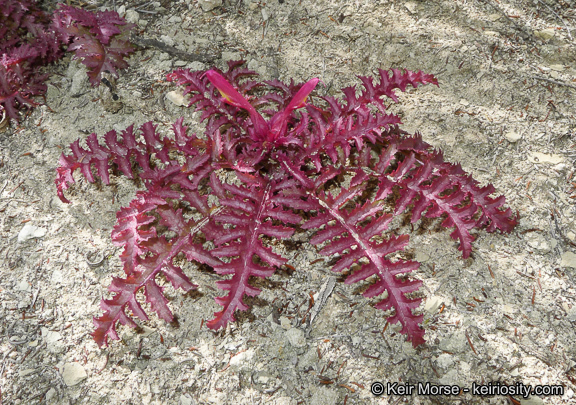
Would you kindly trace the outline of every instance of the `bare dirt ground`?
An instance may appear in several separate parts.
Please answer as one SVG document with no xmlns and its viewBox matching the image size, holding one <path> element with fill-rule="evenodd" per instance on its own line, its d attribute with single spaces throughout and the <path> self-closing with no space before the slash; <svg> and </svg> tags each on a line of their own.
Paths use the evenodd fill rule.
<svg viewBox="0 0 576 405">
<path fill-rule="evenodd" d="M 15 124 L 0 134 L 0 402 L 7 404 L 330 404 L 411 403 L 576 404 L 576 289 L 575 169 L 576 5 L 568 0 L 308 1 L 229 1 L 207 12 L 211 1 L 180 1 L 109 1 L 85 7 L 116 8 L 139 26 L 138 38 L 160 40 L 134 54 L 115 85 L 120 102 L 113 102 L 108 87 L 90 88 L 82 66 L 68 58 L 52 68 L 46 106 L 35 109 L 19 128 Z M 198 127 L 198 116 L 165 97 L 175 88 L 163 78 L 175 67 L 210 68 L 189 55 L 215 55 L 214 65 L 224 68 L 226 60 L 243 59 L 265 79 L 304 81 L 317 76 L 323 81 L 318 93 L 337 95 L 340 88 L 359 83 L 355 75 L 372 75 L 380 68 L 406 68 L 435 74 L 441 84 L 408 91 L 393 109 L 401 113 L 406 131 L 420 131 L 425 139 L 483 183 L 492 183 L 522 219 L 512 235 L 478 233 L 471 259 L 463 261 L 448 231 L 424 230 L 413 232 L 409 250 L 422 265 L 415 276 L 423 280 L 426 345 L 415 350 L 355 289 L 339 282 L 310 327 L 295 327 L 309 306 L 309 294 L 319 292 L 331 273 L 314 249 L 302 239 L 302 248 L 289 251 L 294 272 L 279 271 L 245 316 L 229 329 L 216 333 L 201 325 L 217 310 L 214 274 L 186 269 L 201 291 L 192 297 L 173 290 L 171 305 L 180 325 L 169 325 L 154 317 L 143 326 L 143 334 L 121 326 L 119 340 L 100 350 L 92 339 L 92 317 L 100 314 L 99 303 L 113 277 L 123 273 L 110 237 L 117 209 L 128 204 L 137 188 L 125 178 L 114 178 L 110 187 L 89 184 L 82 180 L 67 193 L 73 204 L 65 205 L 58 200 L 53 182 L 58 158 L 73 140 L 153 120 L 168 133 L 169 125 L 183 114 L 186 124 Z M 455 384 L 465 388 L 485 383 L 563 386 L 563 395 L 484 397 L 463 392 L 459 396 L 390 395 L 374 396 L 369 389 L 373 382 Z"/>
</svg>

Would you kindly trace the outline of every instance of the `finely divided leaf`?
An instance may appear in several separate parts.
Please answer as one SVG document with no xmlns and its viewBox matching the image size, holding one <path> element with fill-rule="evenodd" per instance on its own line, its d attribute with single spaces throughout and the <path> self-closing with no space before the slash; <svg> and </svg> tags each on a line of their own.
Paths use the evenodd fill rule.
<svg viewBox="0 0 576 405">
<path fill-rule="evenodd" d="M 135 25 L 129 24 L 114 11 L 101 11 L 94 13 L 70 6 L 61 5 L 54 16 L 53 26 L 63 42 L 73 41 L 68 47 L 68 51 L 75 53 L 75 58 L 79 59 L 89 70 L 88 74 L 90 82 L 93 86 L 98 85 L 102 78 L 102 73 L 107 71 L 118 77 L 116 69 L 121 68 L 126 68 L 129 64 L 123 59 L 135 51 L 129 41 L 129 32 Z"/>
<path fill-rule="evenodd" d="M 244 296 L 255 296 L 261 291 L 249 284 L 249 277 L 254 276 L 264 278 L 274 274 L 274 267 L 284 265 L 287 260 L 275 253 L 268 247 L 264 246 L 261 235 L 266 235 L 278 238 L 286 238 L 292 235 L 294 230 L 286 226 L 270 224 L 272 218 L 283 217 L 287 222 L 295 223 L 300 221 L 300 217 L 292 214 L 278 206 L 278 202 L 273 195 L 282 189 L 273 181 L 264 181 L 244 176 L 244 180 L 254 182 L 239 186 L 223 183 L 213 174 L 211 180 L 212 188 L 219 197 L 224 210 L 215 215 L 215 220 L 223 224 L 229 224 L 233 226 L 213 239 L 217 247 L 211 251 L 212 255 L 222 258 L 231 258 L 228 263 L 223 263 L 215 267 L 217 274 L 233 276 L 229 279 L 217 282 L 219 288 L 229 292 L 226 296 L 216 298 L 217 303 L 224 307 L 221 311 L 217 312 L 213 320 L 208 321 L 207 326 L 213 329 L 219 329 L 235 319 L 233 314 L 237 310 L 245 311 L 248 307 L 243 300 Z M 261 264 L 254 260 L 258 258 Z"/>
<path fill-rule="evenodd" d="M 367 184 L 362 184 L 343 190 L 335 197 L 325 193 L 310 193 L 311 200 L 317 202 L 319 215 L 301 226 L 305 229 L 314 229 L 324 226 L 310 241 L 313 245 L 327 242 L 319 253 L 327 256 L 338 254 L 339 258 L 331 270 L 341 272 L 363 259 L 368 261 L 346 279 L 346 284 L 352 284 L 376 275 L 376 281 L 363 293 L 368 299 L 387 293 L 374 307 L 384 311 L 391 310 L 395 311 L 387 317 L 390 323 L 400 322 L 402 326 L 401 332 L 406 334 L 414 346 L 424 343 L 424 331 L 419 325 L 423 319 L 423 315 L 415 315 L 412 311 L 420 305 L 421 299 L 408 298 L 407 294 L 417 291 L 422 282 L 417 280 L 398 279 L 398 275 L 404 276 L 417 269 L 420 264 L 410 261 L 391 261 L 385 256 L 402 250 L 408 244 L 408 235 L 403 235 L 398 238 L 392 235 L 382 242 L 375 242 L 372 238 L 386 229 L 391 217 L 390 215 L 377 216 L 379 205 L 377 201 L 368 201 L 364 203 L 355 203 L 353 209 L 345 209 L 349 202 L 359 197 Z M 335 220 L 333 226 L 328 223 Z"/>
</svg>

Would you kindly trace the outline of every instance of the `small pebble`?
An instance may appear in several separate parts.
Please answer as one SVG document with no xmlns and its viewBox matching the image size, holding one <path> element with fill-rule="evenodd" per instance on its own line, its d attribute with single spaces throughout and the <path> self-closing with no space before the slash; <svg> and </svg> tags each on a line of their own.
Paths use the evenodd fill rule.
<svg viewBox="0 0 576 405">
<path fill-rule="evenodd" d="M 24 226 L 18 235 L 18 242 L 24 242 L 31 239 L 43 237 L 46 233 L 46 230 L 27 223 Z"/>
<path fill-rule="evenodd" d="M 563 253 L 561 257 L 561 261 L 560 265 L 561 267 L 565 267 L 576 268 L 576 254 L 572 252 L 568 251 Z"/>
<path fill-rule="evenodd" d="M 505 137 L 509 142 L 514 143 L 521 139 L 522 138 L 522 134 L 515 131 L 510 131 L 506 133 Z"/>
<path fill-rule="evenodd" d="M 160 40 L 166 44 L 166 45 L 170 46 L 174 46 L 174 41 L 172 37 L 167 35 L 162 35 L 161 37 L 160 35 Z"/>
<path fill-rule="evenodd" d="M 303 347 L 307 344 L 306 343 L 305 335 L 303 331 L 297 328 L 291 328 L 286 332 L 286 336 L 290 344 L 295 347 Z"/>
<path fill-rule="evenodd" d="M 46 402 L 48 403 L 56 394 L 57 393 L 55 389 L 54 388 L 50 388 L 47 392 L 45 396 Z"/>
<path fill-rule="evenodd" d="M 262 8 L 261 11 L 262 16 L 263 20 L 263 21 L 267 21 L 269 18 L 269 12 L 264 8 Z"/>
<path fill-rule="evenodd" d="M 166 94 L 166 99 L 167 99 L 177 106 L 184 106 L 188 105 L 188 101 L 186 99 L 184 95 L 177 91 L 171 91 Z"/>
<path fill-rule="evenodd" d="M 138 12 L 134 10 L 127 10 L 125 19 L 126 17 L 127 22 L 135 24 L 138 24 L 140 18 Z"/>
<path fill-rule="evenodd" d="M 66 363 L 63 370 L 62 377 L 66 385 L 70 387 L 76 385 L 82 381 L 87 378 L 87 374 L 83 366 L 77 362 L 71 363 Z"/>
<path fill-rule="evenodd" d="M 534 31 L 534 35 L 539 38 L 545 41 L 547 41 L 554 37 L 555 33 L 555 29 L 553 28 L 549 28 L 542 30 L 538 31 Z"/>
<path fill-rule="evenodd" d="M 207 12 L 212 10 L 218 7 L 222 6 L 222 0 L 198 0 L 198 2 L 204 12 Z"/>
</svg>

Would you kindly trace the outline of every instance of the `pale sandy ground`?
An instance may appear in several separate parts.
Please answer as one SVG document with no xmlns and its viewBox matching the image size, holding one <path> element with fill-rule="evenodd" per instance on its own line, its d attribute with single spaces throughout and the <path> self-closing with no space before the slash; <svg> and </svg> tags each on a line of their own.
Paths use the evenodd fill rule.
<svg viewBox="0 0 576 405">
<path fill-rule="evenodd" d="M 512 235 L 478 233 L 471 259 L 463 261 L 448 231 L 421 229 L 412 235 L 409 251 L 422 265 L 416 276 L 424 281 L 426 346 L 415 350 L 391 327 L 382 333 L 387 321 L 353 288 L 340 282 L 310 328 L 293 329 L 308 307 L 309 293 L 319 291 L 331 273 L 304 236 L 285 248 L 295 272 L 278 272 L 254 303 L 252 311 L 229 329 L 216 334 L 200 324 L 216 310 L 215 274 L 187 269 L 202 293 L 184 297 L 179 290 L 169 292 L 179 329 L 153 317 L 142 334 L 120 327 L 121 341 L 100 350 L 91 338 L 92 320 L 113 276 L 122 273 L 110 235 L 117 209 L 130 202 L 136 187 L 125 178 L 114 178 L 112 187 L 91 186 L 82 180 L 69 194 L 72 204 L 60 204 L 53 184 L 58 156 L 75 139 L 153 120 L 166 130 L 182 114 L 187 124 L 198 128 L 198 116 L 166 99 L 173 86 L 164 80 L 165 73 L 178 66 L 204 70 L 210 65 L 186 61 L 152 47 L 136 53 L 116 84 L 121 106 L 93 100 L 110 98 L 108 88 L 93 89 L 88 84 L 82 67 L 66 58 L 54 67 L 46 107 L 37 108 L 21 127 L 0 132 L 0 385 L 4 404 L 276 404 L 517 403 L 504 396 L 483 397 L 466 394 L 451 397 L 371 395 L 372 382 L 456 384 L 464 388 L 491 381 L 512 384 L 563 386 L 564 396 L 532 397 L 521 404 L 573 404 L 576 375 L 575 206 L 573 181 L 576 78 L 575 59 L 576 15 L 573 2 L 504 0 L 388 1 L 226 1 L 224 6 L 205 13 L 194 0 L 177 2 L 109 1 L 100 6 L 122 7 L 139 24 L 141 37 L 156 39 L 188 53 L 216 54 L 219 68 L 229 59 L 243 59 L 265 79 L 304 81 L 318 76 L 326 86 L 318 91 L 336 95 L 339 88 L 360 83 L 354 76 L 374 74 L 378 68 L 406 68 L 435 74 L 441 84 L 409 91 L 393 109 L 402 115 L 406 130 L 421 132 L 425 140 L 445 152 L 446 160 L 457 161 L 479 181 L 492 183 L 522 219 Z M 17 237 L 26 224 L 41 229 L 35 238 L 20 242 Z"/>
</svg>

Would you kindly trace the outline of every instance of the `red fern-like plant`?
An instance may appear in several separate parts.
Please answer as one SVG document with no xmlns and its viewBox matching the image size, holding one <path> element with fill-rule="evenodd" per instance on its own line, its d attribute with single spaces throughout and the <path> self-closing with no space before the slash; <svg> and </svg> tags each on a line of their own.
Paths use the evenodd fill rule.
<svg viewBox="0 0 576 405">
<path fill-rule="evenodd" d="M 177 288 L 188 290 L 196 288 L 173 259 L 183 253 L 191 262 L 207 264 L 225 278 L 217 286 L 227 293 L 216 301 L 223 307 L 207 325 L 215 330 L 234 320 L 234 311 L 248 309 L 244 298 L 261 292 L 249 283 L 250 277 L 267 277 L 288 260 L 273 251 L 262 236 L 282 240 L 290 238 L 297 228 L 317 231 L 309 242 L 322 246 L 321 254 L 337 257 L 332 270 L 339 273 L 357 267 L 345 280 L 349 284 L 370 278 L 375 280 L 364 293 L 367 298 L 380 297 L 375 307 L 386 312 L 389 323 L 401 322 L 401 330 L 415 346 L 424 343 L 424 330 L 420 327 L 423 317 L 415 312 L 422 300 L 413 296 L 422 283 L 409 275 L 420 266 L 417 262 L 389 259 L 408 244 L 409 235 L 398 235 L 388 228 L 393 217 L 409 210 L 413 223 L 423 217 L 443 217 L 442 226 L 454 229 L 450 236 L 458 241 L 464 258 L 471 254 L 473 238 L 469 230 L 485 226 L 490 231 L 510 232 L 517 221 L 504 207 L 504 197 L 489 197 L 496 190 L 490 185 L 482 187 L 458 166 L 444 161 L 442 154 L 423 141 L 419 134 L 411 135 L 399 129 L 400 117 L 388 113 L 383 97 L 397 101 L 394 91 L 438 81 L 433 76 L 419 72 L 380 71 L 378 83 L 368 77 L 360 77 L 364 87 L 359 93 L 355 87 L 343 88 L 344 98 L 318 97 L 308 100 L 319 79 L 301 85 L 248 80 L 256 74 L 242 67 L 242 62 L 230 62 L 228 72 L 177 70 L 167 77 L 183 87 L 206 124 L 205 137 L 189 134 L 181 118 L 173 126 L 174 137 L 160 137 L 151 122 L 142 125 L 138 139 L 131 126 L 119 135 L 114 130 L 106 134 L 102 145 L 94 133 L 87 138 L 88 150 L 76 142 L 71 145 L 72 155 L 62 155 L 56 181 L 59 197 L 68 203 L 63 193 L 74 180 L 72 173 L 78 168 L 89 182 L 94 182 L 93 167 L 104 183 L 110 183 L 109 172 L 115 168 L 130 178 L 138 175 L 146 186 L 127 207 L 120 209 L 112 236 L 113 243 L 124 248 L 121 257 L 127 277 L 114 279 L 109 289 L 113 296 L 101 302 L 104 315 L 94 320 L 96 329 L 93 335 L 99 346 L 107 345 L 108 338 L 117 339 L 116 323 L 135 326 L 134 318 L 149 319 L 136 295 L 141 290 L 152 310 L 168 322 L 174 318 L 155 276 L 161 273 Z M 170 233 L 160 233 L 159 224 Z"/>
<path fill-rule="evenodd" d="M 56 36 L 49 28 L 50 21 L 48 15 L 39 8 L 32 0 L 0 0 L 0 112 L 17 121 L 19 120 L 18 111 L 24 108 L 35 106 L 34 96 L 44 95 L 46 88 L 44 80 L 48 77 L 40 72 L 40 67 L 57 59 L 60 55 L 60 51 Z"/>
<path fill-rule="evenodd" d="M 134 51 L 129 41 L 129 34 L 134 25 L 128 23 L 115 12 L 111 11 L 92 12 L 61 4 L 51 15 L 39 8 L 34 0 L 0 0 L 0 114 L 16 121 L 20 121 L 19 110 L 36 106 L 35 97 L 44 95 L 46 91 L 45 79 L 49 76 L 41 71 L 46 65 L 62 57 L 64 46 L 87 66 L 89 79 L 93 86 L 100 84 L 102 72 L 107 71 L 117 76 L 116 69 L 126 68 L 128 65 L 124 58 Z"/>
<path fill-rule="evenodd" d="M 89 82 L 94 86 L 99 85 L 102 77 L 102 73 L 107 71 L 117 76 L 116 68 L 126 68 L 129 64 L 123 59 L 134 51 L 129 40 L 130 31 L 136 25 L 128 23 L 114 11 L 104 11 L 92 12 L 70 6 L 60 5 L 55 14 L 53 22 L 53 27 L 62 43 L 69 44 L 67 50 L 75 54 L 75 58 L 80 60 L 88 69 Z"/>
</svg>

